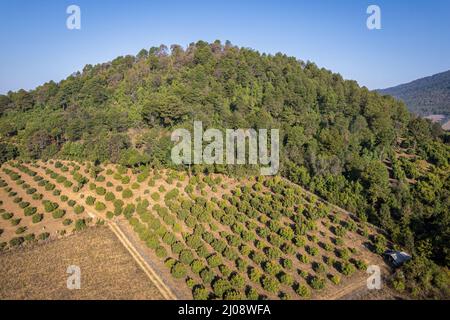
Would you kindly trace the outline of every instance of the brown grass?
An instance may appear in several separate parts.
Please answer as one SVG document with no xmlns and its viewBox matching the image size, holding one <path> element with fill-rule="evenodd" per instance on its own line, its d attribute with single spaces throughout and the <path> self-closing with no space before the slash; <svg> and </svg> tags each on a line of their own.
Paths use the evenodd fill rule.
<svg viewBox="0 0 450 320">
<path fill-rule="evenodd" d="M 65 238 L 0 254 L 0 299 L 162 299 L 162 296 L 122 245 L 107 227 L 95 227 Z M 78 265 L 81 270 L 81 288 L 77 290 L 69 290 L 66 283 L 69 276 L 66 272 L 68 265 Z"/>
</svg>

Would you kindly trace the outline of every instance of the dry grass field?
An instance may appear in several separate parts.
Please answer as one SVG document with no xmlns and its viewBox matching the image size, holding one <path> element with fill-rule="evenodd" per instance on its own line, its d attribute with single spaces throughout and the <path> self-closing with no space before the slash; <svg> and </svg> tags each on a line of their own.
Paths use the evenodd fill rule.
<svg viewBox="0 0 450 320">
<path fill-rule="evenodd" d="M 0 253 L 0 299 L 153 299 L 162 299 L 162 296 L 110 230 L 106 227 L 94 227 L 62 239 L 54 240 L 33 245 L 8 252 Z M 76 265 L 80 267 L 81 275 L 81 289 L 68 290 L 66 281 L 69 276 L 66 269 L 71 265 Z"/>
</svg>

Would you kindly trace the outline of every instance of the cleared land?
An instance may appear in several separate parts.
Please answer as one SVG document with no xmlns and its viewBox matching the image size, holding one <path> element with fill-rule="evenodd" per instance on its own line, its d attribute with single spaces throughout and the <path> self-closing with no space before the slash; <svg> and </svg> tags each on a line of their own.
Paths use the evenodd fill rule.
<svg viewBox="0 0 450 320">
<path fill-rule="evenodd" d="M 164 299 L 160 293 L 113 234 L 107 227 L 94 227 L 59 240 L 46 242 L 0 254 L 0 299 Z M 77 290 L 68 290 L 66 281 L 69 276 L 66 269 L 71 265 L 76 265 L 80 267 L 81 273 L 81 288 Z"/>
<path fill-rule="evenodd" d="M 0 227 L 4 231 L 0 238 L 4 249 L 12 249 L 47 238 L 40 235 L 45 230 L 56 239 L 104 220 L 121 229 L 128 245 L 143 258 L 138 258 L 152 269 L 145 273 L 153 273 L 179 298 L 212 299 L 339 299 L 364 286 L 367 276 L 366 267 L 371 264 L 379 265 L 385 272 L 390 273 L 380 256 L 388 244 L 376 229 L 346 212 L 326 203 L 299 187 L 280 178 L 249 177 L 244 179 L 234 179 L 221 175 L 188 175 L 184 172 L 143 168 L 128 169 L 114 165 L 97 166 L 66 161 L 37 162 L 33 163 L 10 162 L 4 165 L 1 172 L 2 216 Z M 125 280 L 122 290 L 127 291 L 128 286 Z M 33 220 L 36 215 L 42 215 L 41 219 Z"/>
</svg>

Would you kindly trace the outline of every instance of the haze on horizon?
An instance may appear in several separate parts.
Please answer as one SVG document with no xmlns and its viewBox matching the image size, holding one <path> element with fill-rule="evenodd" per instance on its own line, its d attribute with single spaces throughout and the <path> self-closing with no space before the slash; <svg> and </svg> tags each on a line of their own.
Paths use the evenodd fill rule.
<svg viewBox="0 0 450 320">
<path fill-rule="evenodd" d="M 229 39 L 233 44 L 272 54 L 281 52 L 305 61 L 310 60 L 318 65 L 339 73 L 346 79 L 352 79 L 371 89 L 386 88 L 450 69 L 450 42 L 444 40 L 442 35 L 450 33 L 450 2 L 444 0 L 426 1 L 349 0 L 335 1 L 326 0 L 316 1 L 231 1 L 212 3 L 205 1 L 174 1 L 169 4 L 163 1 L 123 1 L 93 2 L 84 0 L 66 1 L 31 2 L 23 0 L 3 0 L 0 4 L 0 33 L 3 43 L 0 53 L 0 94 L 23 88 L 29 90 L 50 80 L 59 81 L 88 64 L 95 64 L 109 61 L 121 55 L 136 54 L 143 48 L 147 49 L 152 46 L 178 44 L 184 47 L 199 40 L 212 41 L 218 39 L 224 42 Z M 81 30 L 70 30 L 66 28 L 66 7 L 76 3 L 81 9 Z M 366 27 L 367 7 L 375 3 L 381 8 L 382 30 L 370 30 Z"/>
</svg>

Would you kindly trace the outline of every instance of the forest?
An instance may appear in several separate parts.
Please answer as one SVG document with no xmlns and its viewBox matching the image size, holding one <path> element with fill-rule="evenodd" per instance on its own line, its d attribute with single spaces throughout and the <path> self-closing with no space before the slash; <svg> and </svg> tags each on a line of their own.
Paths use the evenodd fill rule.
<svg viewBox="0 0 450 320">
<path fill-rule="evenodd" d="M 447 118 L 450 114 L 450 71 L 446 71 L 435 75 L 419 79 L 412 82 L 377 91 L 381 93 L 393 96 L 405 102 L 405 103 L 410 111 L 421 116 L 427 116 L 435 114 L 443 115 Z"/>
<path fill-rule="evenodd" d="M 115 163 L 132 168 L 141 166 L 221 173 L 233 176 L 258 175 L 258 166 L 197 165 L 190 168 L 175 166 L 170 159 L 171 142 L 170 133 L 177 128 L 192 129 L 193 121 L 202 121 L 204 127 L 229 128 L 279 129 L 281 145 L 279 174 L 337 205 L 355 213 L 362 220 L 378 225 L 397 246 L 413 254 L 413 259 L 397 272 L 392 284 L 397 290 L 432 299 L 449 288 L 450 242 L 449 194 L 450 190 L 449 167 L 450 155 L 449 136 L 439 126 L 409 113 L 403 102 L 359 86 L 356 81 L 342 79 L 341 75 L 283 54 L 268 55 L 248 48 L 240 48 L 229 43 L 199 41 L 184 48 L 178 45 L 154 47 L 142 50 L 136 55 L 121 56 L 110 62 L 87 66 L 58 83 L 51 81 L 29 91 L 23 90 L 0 95 L 0 163 L 16 158 L 26 160 L 55 158 L 100 163 Z"/>
</svg>

